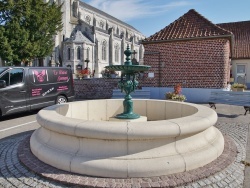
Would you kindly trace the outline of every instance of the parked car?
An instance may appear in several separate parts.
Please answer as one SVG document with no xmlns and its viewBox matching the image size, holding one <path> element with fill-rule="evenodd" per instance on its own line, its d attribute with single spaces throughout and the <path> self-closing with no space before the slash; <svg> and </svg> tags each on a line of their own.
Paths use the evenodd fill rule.
<svg viewBox="0 0 250 188">
<path fill-rule="evenodd" d="M 74 94 L 73 79 L 71 69 L 64 67 L 0 67 L 0 116 L 19 112 L 35 110 L 36 109 L 40 109 L 47 106 L 73 101 L 74 99 Z"/>
</svg>

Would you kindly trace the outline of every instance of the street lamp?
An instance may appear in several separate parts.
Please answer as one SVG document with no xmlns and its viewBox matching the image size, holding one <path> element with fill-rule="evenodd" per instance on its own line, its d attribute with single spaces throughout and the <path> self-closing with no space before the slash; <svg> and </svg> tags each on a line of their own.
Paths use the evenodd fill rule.
<svg viewBox="0 0 250 188">
<path fill-rule="evenodd" d="M 88 69 L 88 64 L 90 61 L 87 57 L 85 61 L 87 66 L 86 66 Z"/>
<path fill-rule="evenodd" d="M 53 53 L 52 51 L 50 58 L 51 56 L 51 59 L 49 63 L 50 68 L 52 65 Z"/>
</svg>

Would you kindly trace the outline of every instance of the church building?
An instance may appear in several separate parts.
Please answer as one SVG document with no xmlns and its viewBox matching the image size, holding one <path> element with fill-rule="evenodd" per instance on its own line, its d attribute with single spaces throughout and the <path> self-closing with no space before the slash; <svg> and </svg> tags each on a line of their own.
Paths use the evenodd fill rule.
<svg viewBox="0 0 250 188">
<path fill-rule="evenodd" d="M 64 66 L 70 66 L 75 73 L 78 67 L 89 68 L 95 72 L 95 77 L 100 77 L 101 73 L 105 66 L 115 64 L 123 64 L 125 60 L 124 52 L 128 44 L 133 53 L 132 58 L 136 59 L 138 63 L 142 63 L 144 51 L 141 41 L 146 37 L 143 34 L 130 25 L 110 15 L 79 0 L 57 0 L 58 5 L 63 3 L 62 9 L 63 15 L 62 19 L 64 27 L 55 38 L 55 47 L 53 53 L 45 61 L 45 66 L 50 60 L 53 66 L 57 65 Z"/>
</svg>

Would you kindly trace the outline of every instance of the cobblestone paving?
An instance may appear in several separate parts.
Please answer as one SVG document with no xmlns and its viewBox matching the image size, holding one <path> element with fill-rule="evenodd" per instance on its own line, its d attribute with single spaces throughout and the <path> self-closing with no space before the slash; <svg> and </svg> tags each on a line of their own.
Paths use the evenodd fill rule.
<svg viewBox="0 0 250 188">
<path fill-rule="evenodd" d="M 24 166 L 19 162 L 17 155 L 17 149 L 21 141 L 29 135 L 28 133 L 27 135 L 23 135 L 18 137 L 8 139 L 2 142 L 0 142 L 0 187 L 7 188 L 15 188 L 13 187 L 22 188 L 30 187 L 43 188 L 51 187 L 56 188 L 66 187 L 68 186 L 61 185 L 56 182 L 53 182 L 46 179 L 42 177 L 37 176 L 36 174 L 30 171 Z"/>
<path fill-rule="evenodd" d="M 244 175 L 244 169 L 245 167 L 243 163 L 242 165 L 242 161 L 244 161 L 246 157 L 246 149 L 247 139 L 248 129 L 248 125 L 240 123 L 217 123 L 216 127 L 223 133 L 230 136 L 234 141 L 238 150 L 236 160 L 230 165 L 225 169 L 220 172 L 213 175 L 205 179 L 202 179 L 197 182 L 191 184 L 187 186 L 182 186 L 178 188 L 196 188 L 200 187 L 213 188 L 241 188 L 243 187 Z"/>
<path fill-rule="evenodd" d="M 19 161 L 17 153 L 21 141 L 25 139 L 31 133 L 23 135 L 13 138 L 11 137 L 0 142 L 0 187 L 55 187 L 78 187 L 76 186 L 64 185 L 38 175 L 35 173 L 29 170 Z M 230 136 L 234 141 L 236 145 L 238 151 L 237 156 L 234 162 L 226 168 L 212 175 L 192 183 L 184 186 L 180 186 L 179 188 L 195 188 L 202 187 L 215 188 L 220 187 L 239 188 L 243 187 L 244 173 L 244 166 L 241 162 L 245 160 L 246 154 L 246 147 L 248 127 L 246 124 L 228 123 L 218 123 L 216 126 L 225 134 Z M 153 182 L 146 182 L 147 179 L 145 177 L 145 183 L 132 184 L 129 186 L 134 188 L 139 187 L 177 187 L 174 183 L 170 186 L 159 184 L 157 181 Z M 108 182 L 110 183 L 105 186 L 110 187 L 112 186 L 112 182 Z M 122 187 L 119 183 L 117 184 L 113 184 L 117 187 Z M 127 181 L 130 182 L 135 179 L 132 178 Z M 173 181 L 175 180 L 175 176 L 173 176 Z"/>
</svg>

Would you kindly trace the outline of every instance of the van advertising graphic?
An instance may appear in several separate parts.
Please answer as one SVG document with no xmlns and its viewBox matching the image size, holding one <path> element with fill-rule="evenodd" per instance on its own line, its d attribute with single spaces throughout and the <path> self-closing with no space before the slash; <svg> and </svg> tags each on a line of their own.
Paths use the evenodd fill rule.
<svg viewBox="0 0 250 188">
<path fill-rule="evenodd" d="M 31 96 L 34 97 L 39 96 L 46 97 L 54 93 L 64 91 L 68 91 L 69 89 L 68 83 L 70 79 L 69 70 L 61 69 L 47 68 L 49 69 L 42 69 L 32 68 L 29 73 L 30 79 L 30 81 L 33 85 L 31 89 Z"/>
<path fill-rule="evenodd" d="M 69 79 L 67 70 L 53 70 L 54 75 L 57 76 L 57 82 L 61 82 L 66 81 L 66 83 Z"/>
<path fill-rule="evenodd" d="M 42 96 L 44 96 L 48 94 L 54 90 L 54 87 L 51 88 L 42 94 Z"/>
<path fill-rule="evenodd" d="M 70 78 L 69 75 L 69 70 L 61 69 L 31 69 L 30 72 L 31 82 L 35 84 L 35 85 L 39 85 L 49 83 L 59 83 L 68 82 Z"/>
<path fill-rule="evenodd" d="M 49 81 L 48 76 L 47 70 L 32 70 L 33 77 L 33 81 L 34 83 L 38 81 L 38 82 L 43 83 L 45 81 Z"/>
<path fill-rule="evenodd" d="M 42 88 L 36 88 L 31 90 L 32 94 L 32 96 L 40 96 L 42 91 Z"/>
<path fill-rule="evenodd" d="M 70 89 L 68 87 L 68 86 L 59 86 L 57 90 L 58 91 L 62 91 Z"/>
</svg>

